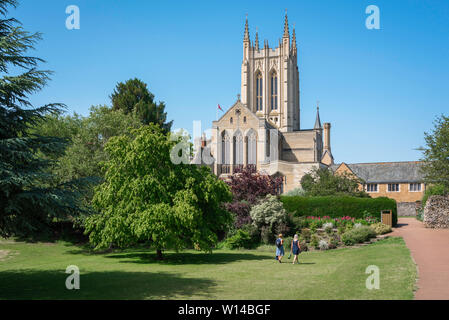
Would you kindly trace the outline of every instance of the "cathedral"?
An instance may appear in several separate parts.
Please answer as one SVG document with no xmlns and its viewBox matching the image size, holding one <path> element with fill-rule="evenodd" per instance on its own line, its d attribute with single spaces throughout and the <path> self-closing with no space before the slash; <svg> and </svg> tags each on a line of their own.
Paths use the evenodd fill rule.
<svg viewBox="0 0 449 320">
<path fill-rule="evenodd" d="M 265 174 L 280 176 L 284 181 L 281 192 L 285 192 L 300 186 L 301 177 L 314 168 L 330 166 L 334 164 L 330 143 L 330 123 L 321 124 L 318 105 L 314 129 L 302 129 L 300 121 L 300 100 L 298 58 L 295 29 L 290 36 L 287 14 L 285 16 L 283 35 L 277 47 L 270 48 L 268 41 L 264 41 L 263 48 L 259 46 L 258 32 L 256 32 L 254 42 L 250 38 L 248 23 L 246 18 L 243 41 L 243 59 L 241 69 L 241 93 L 234 104 L 217 121 L 213 121 L 211 138 L 209 142 L 211 155 L 214 157 L 213 172 L 219 176 L 224 177 L 233 173 L 236 168 L 252 165 Z"/>
</svg>

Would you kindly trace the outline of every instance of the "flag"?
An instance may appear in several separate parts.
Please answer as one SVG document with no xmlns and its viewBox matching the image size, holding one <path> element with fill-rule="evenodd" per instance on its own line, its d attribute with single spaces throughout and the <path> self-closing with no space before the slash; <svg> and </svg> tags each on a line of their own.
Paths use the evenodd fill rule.
<svg viewBox="0 0 449 320">
<path fill-rule="evenodd" d="M 222 112 L 223 110 L 219 104 L 218 105 L 218 110 L 219 108 Z"/>
</svg>

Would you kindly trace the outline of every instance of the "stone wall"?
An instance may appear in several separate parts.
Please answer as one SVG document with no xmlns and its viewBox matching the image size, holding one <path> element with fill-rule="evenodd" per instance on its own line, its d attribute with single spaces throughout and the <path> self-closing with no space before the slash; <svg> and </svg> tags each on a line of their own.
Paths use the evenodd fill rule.
<svg viewBox="0 0 449 320">
<path fill-rule="evenodd" d="M 449 197 L 445 196 L 432 196 L 427 199 L 426 205 L 424 209 L 423 222 L 426 228 L 449 228 Z"/>
<path fill-rule="evenodd" d="M 416 203 L 414 202 L 398 202 L 397 205 L 397 210 L 398 216 L 416 216 L 417 213 L 416 208 Z"/>
</svg>

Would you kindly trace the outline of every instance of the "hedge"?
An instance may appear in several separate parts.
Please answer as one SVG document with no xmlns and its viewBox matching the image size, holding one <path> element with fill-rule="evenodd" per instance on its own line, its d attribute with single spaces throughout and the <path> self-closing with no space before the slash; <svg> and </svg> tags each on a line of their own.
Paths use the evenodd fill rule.
<svg viewBox="0 0 449 320">
<path fill-rule="evenodd" d="M 382 210 L 392 210 L 393 216 L 393 225 L 397 225 L 397 205 L 395 200 L 386 197 L 372 198 L 362 198 L 346 196 L 334 196 L 312 197 L 290 196 L 281 196 L 280 198 L 287 212 L 291 213 L 295 216 L 329 216 L 333 218 L 347 216 L 358 218 L 364 218 L 365 211 L 369 212 L 371 216 L 376 217 L 380 220 Z"/>
</svg>

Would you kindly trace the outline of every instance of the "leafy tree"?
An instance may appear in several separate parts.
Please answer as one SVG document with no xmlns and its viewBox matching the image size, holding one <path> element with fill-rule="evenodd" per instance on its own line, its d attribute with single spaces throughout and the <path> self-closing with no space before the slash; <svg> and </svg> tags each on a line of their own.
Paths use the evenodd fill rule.
<svg viewBox="0 0 449 320">
<path fill-rule="evenodd" d="M 419 149 L 423 151 L 423 158 L 424 164 L 422 168 L 424 175 L 424 180 L 427 184 L 436 185 L 440 185 L 445 191 L 449 190 L 449 117 L 442 115 L 436 119 L 434 123 L 435 126 L 431 133 L 425 133 L 425 138 L 426 146 Z"/>
<path fill-rule="evenodd" d="M 341 195 L 345 195 L 359 197 L 370 197 L 365 191 L 359 191 L 359 186 L 362 182 L 361 180 L 349 174 L 334 174 L 329 168 L 317 168 L 306 174 L 302 177 L 301 182 L 302 189 L 304 190 L 306 196 L 320 196 Z"/>
<path fill-rule="evenodd" d="M 29 127 L 37 123 L 47 114 L 58 114 L 65 106 L 59 103 L 52 103 L 39 107 L 34 107 L 29 100 L 30 95 L 41 90 L 48 83 L 51 72 L 37 69 L 39 63 L 44 61 L 40 58 L 28 55 L 28 51 L 34 49 L 35 43 L 42 38 L 39 33 L 29 33 L 22 28 L 19 21 L 14 18 L 7 17 L 9 7 L 16 7 L 18 1 L 12 0 L 0 0 L 0 69 L 2 76 L 0 83 L 0 224 L 0 236 L 23 235 L 28 235 L 46 230 L 54 219 L 64 218 L 70 215 L 76 215 L 79 209 L 74 187 L 69 184 L 58 184 L 53 175 L 46 170 L 52 165 L 52 160 L 41 155 L 52 155 L 61 154 L 64 150 L 66 141 L 60 138 L 29 133 Z"/>
<path fill-rule="evenodd" d="M 248 166 L 241 169 L 237 169 L 227 182 L 231 189 L 233 196 L 233 201 L 227 204 L 227 209 L 236 215 L 235 226 L 238 228 L 246 224 L 251 223 L 250 210 L 252 205 L 256 203 L 262 198 L 269 194 L 276 195 L 282 183 L 282 178 L 259 173 L 253 166 Z"/>
<path fill-rule="evenodd" d="M 167 132 L 170 131 L 173 121 L 167 122 L 167 115 L 165 111 L 165 103 L 163 102 L 156 103 L 154 100 L 154 96 L 148 89 L 146 84 L 142 81 L 136 78 L 125 81 L 125 83 L 119 82 L 110 97 L 112 102 L 112 106 L 114 110 L 122 110 L 126 114 L 135 112 L 141 120 L 143 124 L 147 124 L 151 123 L 158 124 Z"/>
<path fill-rule="evenodd" d="M 110 158 L 105 163 L 105 181 L 96 190 L 93 201 L 95 207 L 100 213 L 89 217 L 86 222 L 86 231 L 90 236 L 90 241 L 98 249 L 113 245 L 123 247 L 140 242 L 148 243 L 156 249 L 158 258 L 162 258 L 162 250 L 171 248 L 177 250 L 193 245 L 197 249 L 210 251 L 217 241 L 217 233 L 225 229 L 232 220 L 232 216 L 224 208 L 222 203 L 231 200 L 231 194 L 227 185 L 212 174 L 209 168 L 186 164 L 174 164 L 171 160 L 170 151 L 181 139 L 175 141 L 165 134 L 159 126 L 151 124 L 134 130 L 132 136 L 123 135 L 111 138 L 105 148 Z"/>
</svg>

